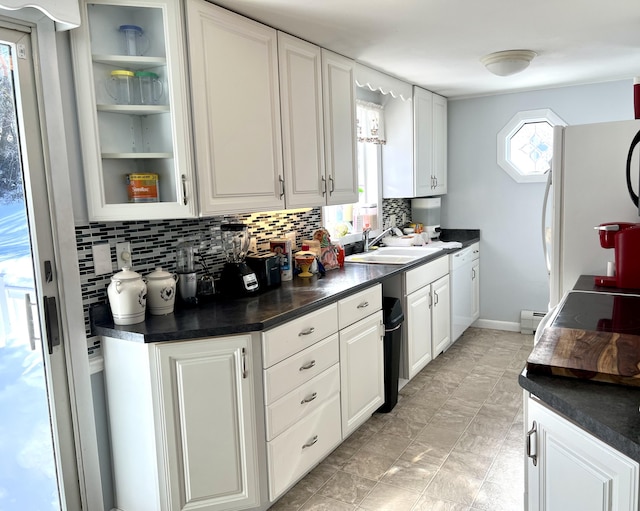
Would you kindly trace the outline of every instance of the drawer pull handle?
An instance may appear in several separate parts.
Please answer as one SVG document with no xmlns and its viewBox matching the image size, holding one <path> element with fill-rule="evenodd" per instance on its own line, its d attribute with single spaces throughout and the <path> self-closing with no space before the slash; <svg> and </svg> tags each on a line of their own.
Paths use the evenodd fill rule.
<svg viewBox="0 0 640 511">
<path fill-rule="evenodd" d="M 314 367 L 317 361 L 313 360 L 312 361 L 300 367 L 299 371 L 307 370 Z"/>
<path fill-rule="evenodd" d="M 304 398 L 301 402 L 301 404 L 305 404 L 310 402 L 316 399 L 317 397 L 317 393 L 315 392 L 309 396 Z"/>
<path fill-rule="evenodd" d="M 361 303 L 356 307 L 359 309 L 363 309 L 369 306 L 369 303 L 370 302 L 366 301 Z"/>
<path fill-rule="evenodd" d="M 311 334 L 315 331 L 314 327 L 310 327 L 304 330 L 299 333 L 299 336 L 306 336 Z"/>
<path fill-rule="evenodd" d="M 315 435 L 312 439 L 303 445 L 302 448 L 303 449 L 313 446 L 318 440 L 318 435 Z"/>
</svg>

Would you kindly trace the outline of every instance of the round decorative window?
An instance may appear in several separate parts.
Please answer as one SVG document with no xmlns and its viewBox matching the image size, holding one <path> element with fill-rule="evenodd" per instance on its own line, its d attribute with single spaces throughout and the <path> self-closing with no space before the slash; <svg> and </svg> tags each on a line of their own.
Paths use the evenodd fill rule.
<svg viewBox="0 0 640 511">
<path fill-rule="evenodd" d="M 549 109 L 518 112 L 497 135 L 497 156 L 498 164 L 516 181 L 522 183 L 541 182 L 546 180 L 545 174 L 549 170 L 553 152 L 553 126 L 567 126 L 562 119 Z"/>
</svg>

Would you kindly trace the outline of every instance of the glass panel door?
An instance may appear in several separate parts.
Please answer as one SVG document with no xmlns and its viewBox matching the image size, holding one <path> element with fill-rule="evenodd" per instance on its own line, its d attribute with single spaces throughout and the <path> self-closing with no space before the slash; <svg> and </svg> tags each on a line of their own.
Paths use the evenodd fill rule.
<svg viewBox="0 0 640 511">
<path fill-rule="evenodd" d="M 39 304 L 43 303 L 43 297 L 35 269 L 40 268 L 35 241 L 33 203 L 47 210 L 46 197 L 34 197 L 30 182 L 30 162 L 25 150 L 24 132 L 31 138 L 39 138 L 24 128 L 22 111 L 20 107 L 21 84 L 17 71 L 17 59 L 30 54 L 28 34 L 1 28 L 0 33 L 0 461 L 0 507 L 1 511 L 63 510 L 59 488 L 57 462 L 54 448 L 55 428 L 51 419 L 52 401 L 50 381 L 50 360 Z"/>
</svg>

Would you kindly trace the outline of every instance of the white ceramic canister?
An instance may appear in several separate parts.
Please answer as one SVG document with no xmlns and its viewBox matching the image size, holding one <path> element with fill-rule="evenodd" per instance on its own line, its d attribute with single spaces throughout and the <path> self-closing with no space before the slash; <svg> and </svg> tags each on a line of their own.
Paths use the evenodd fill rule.
<svg viewBox="0 0 640 511">
<path fill-rule="evenodd" d="M 158 267 L 145 277 L 147 286 L 147 297 L 150 314 L 155 315 L 165 315 L 173 312 L 175 303 L 176 287 L 177 275 L 163 270 L 162 267 Z"/>
<path fill-rule="evenodd" d="M 122 270 L 111 277 L 111 282 L 108 287 L 107 292 L 115 325 L 130 325 L 144 321 L 146 306 L 147 287 L 140 274 L 125 266 Z"/>
</svg>

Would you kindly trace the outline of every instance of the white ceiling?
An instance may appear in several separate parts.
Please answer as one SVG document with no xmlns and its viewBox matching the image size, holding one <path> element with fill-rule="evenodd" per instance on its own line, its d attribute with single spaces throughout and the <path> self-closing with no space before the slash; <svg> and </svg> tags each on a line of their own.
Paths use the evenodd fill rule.
<svg viewBox="0 0 640 511">
<path fill-rule="evenodd" d="M 640 0 L 612 0 L 605 2 L 589 0 L 223 0 L 212 0 L 217 4 L 417 85 L 451 98 L 633 78 L 640 75 Z M 538 54 L 526 71 L 509 77 L 493 76 L 478 60 L 486 54 L 509 49 L 530 49 Z"/>
</svg>

